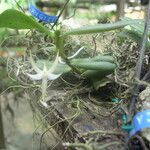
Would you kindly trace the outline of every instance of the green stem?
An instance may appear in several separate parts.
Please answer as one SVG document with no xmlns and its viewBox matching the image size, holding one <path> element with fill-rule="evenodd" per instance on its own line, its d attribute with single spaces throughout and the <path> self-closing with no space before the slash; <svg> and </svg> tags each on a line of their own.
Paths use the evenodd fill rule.
<svg viewBox="0 0 150 150">
<path fill-rule="evenodd" d="M 82 74 L 81 73 L 76 67 L 72 65 L 64 52 L 64 37 L 60 36 L 61 35 L 59 30 L 56 30 L 55 33 L 55 37 L 56 51 L 59 51 L 60 56 L 64 59 L 67 65 L 71 68 L 72 68 L 72 70 L 78 74 Z"/>
</svg>

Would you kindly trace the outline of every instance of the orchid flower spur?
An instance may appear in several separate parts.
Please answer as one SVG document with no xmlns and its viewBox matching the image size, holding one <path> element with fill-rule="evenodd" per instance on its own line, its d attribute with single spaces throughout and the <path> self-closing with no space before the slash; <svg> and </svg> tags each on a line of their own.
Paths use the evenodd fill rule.
<svg viewBox="0 0 150 150">
<path fill-rule="evenodd" d="M 30 56 L 30 62 L 33 68 L 37 74 L 26 74 L 33 80 L 42 80 L 41 88 L 42 96 L 42 101 L 44 101 L 46 97 L 48 84 L 47 86 L 48 82 L 48 80 L 54 80 L 58 78 L 61 74 L 54 74 L 54 72 L 57 66 L 59 59 L 59 54 L 58 52 L 54 62 L 53 63 L 51 67 L 51 68 L 48 69 L 46 65 L 46 63 L 44 63 L 44 65 L 43 70 L 39 69 L 36 65 L 33 59 L 31 53 Z"/>
<path fill-rule="evenodd" d="M 84 47 L 83 45 L 80 49 L 71 56 L 70 56 L 66 58 L 70 60 L 71 59 L 72 59 L 78 55 L 84 48 Z M 64 60 L 63 62 L 61 58 L 62 57 L 59 57 L 59 61 L 61 64 L 65 64 Z"/>
</svg>

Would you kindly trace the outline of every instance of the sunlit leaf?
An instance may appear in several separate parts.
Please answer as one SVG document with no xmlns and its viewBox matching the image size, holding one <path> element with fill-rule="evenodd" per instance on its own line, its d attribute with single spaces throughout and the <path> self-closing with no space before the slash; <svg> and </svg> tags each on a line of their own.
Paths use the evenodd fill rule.
<svg viewBox="0 0 150 150">
<path fill-rule="evenodd" d="M 5 27 L 5 28 L 18 29 L 36 29 L 40 31 L 40 32 L 44 32 L 44 33 L 49 35 L 52 36 L 52 34 L 46 29 L 48 28 L 46 28 L 39 23 L 35 21 L 32 17 L 28 16 L 25 14 L 21 12 L 14 9 L 9 9 L 0 14 L 0 28 Z"/>
</svg>

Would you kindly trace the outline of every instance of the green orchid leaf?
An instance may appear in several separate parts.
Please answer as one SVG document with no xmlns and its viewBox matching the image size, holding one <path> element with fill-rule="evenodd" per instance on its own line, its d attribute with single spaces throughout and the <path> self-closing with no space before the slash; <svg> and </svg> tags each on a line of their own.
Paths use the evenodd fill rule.
<svg viewBox="0 0 150 150">
<path fill-rule="evenodd" d="M 110 74 L 114 72 L 114 69 L 110 70 L 88 70 L 84 71 L 81 75 L 86 78 L 91 78 L 89 79 L 96 78 L 101 79 Z"/>
<path fill-rule="evenodd" d="M 110 83 L 110 81 L 107 77 L 106 79 L 106 76 L 111 74 L 115 71 L 113 70 L 106 71 L 94 70 L 88 70 L 82 73 L 83 78 L 84 77 L 87 78 L 91 81 L 93 86 L 95 90 L 97 90 L 101 87 L 105 86 L 106 84 Z"/>
<path fill-rule="evenodd" d="M 35 21 L 32 17 L 28 16 L 25 14 L 21 12 L 14 9 L 7 9 L 7 10 L 0 14 L 0 28 L 4 28 L 19 29 L 35 29 L 39 30 L 39 31 L 51 36 L 53 35 L 46 29 L 48 28 L 46 28 L 39 23 Z"/>
<path fill-rule="evenodd" d="M 92 58 L 90 58 L 94 61 L 104 61 L 112 63 L 116 62 L 115 61 L 114 57 L 109 55 L 98 55 L 96 56 Z"/>
<path fill-rule="evenodd" d="M 83 62 L 98 62 L 102 61 L 103 62 L 107 62 L 114 63 L 115 61 L 115 60 L 112 56 L 108 55 L 97 55 L 97 56 L 90 58 L 79 58 L 71 60 L 72 63 L 75 64 L 77 63 L 77 65 L 80 61 L 80 63 Z"/>
<path fill-rule="evenodd" d="M 74 35 L 78 35 L 87 34 L 96 33 L 109 31 L 119 29 L 125 27 L 125 26 L 137 23 L 137 20 L 130 20 L 128 21 L 120 21 L 113 23 L 106 24 L 102 24 L 87 26 L 79 27 L 81 28 L 72 29 L 69 31 L 63 34 L 65 35 L 62 36 Z"/>
<path fill-rule="evenodd" d="M 104 78 L 100 80 L 101 79 L 95 78 L 91 80 L 93 85 L 94 89 L 97 90 L 102 87 L 107 85 L 107 84 L 111 82 L 108 78 Z"/>
<path fill-rule="evenodd" d="M 138 22 L 134 24 L 129 25 L 131 26 L 126 26 L 125 28 L 126 30 L 130 30 L 135 32 L 141 35 L 142 36 L 143 35 L 145 23 L 144 20 L 140 19 L 137 20 Z M 121 20 L 124 21 L 129 22 L 127 21 L 132 21 L 132 19 L 127 17 L 122 17 Z"/>
<path fill-rule="evenodd" d="M 5 28 L 0 28 L 0 41 L 1 41 L 9 35 L 9 33 L 7 29 Z"/>
<path fill-rule="evenodd" d="M 71 64 L 75 66 L 76 67 L 81 68 L 79 69 L 92 70 L 107 71 L 109 71 L 110 69 L 110 71 L 115 69 L 116 67 L 115 63 L 113 62 L 115 61 L 113 57 L 108 55 L 98 55 L 92 58 L 80 58 L 71 60 Z"/>
<path fill-rule="evenodd" d="M 136 42 L 136 43 L 140 43 L 144 32 L 144 27 L 145 25 L 144 20 L 139 19 L 138 22 L 129 26 L 126 26 L 122 32 L 118 33 L 119 38 L 129 38 Z M 125 17 L 120 18 L 122 19 L 120 20 L 125 21 L 127 22 L 132 20 L 132 19 Z M 147 48 L 150 48 L 150 43 L 148 40 L 147 44 Z"/>
<path fill-rule="evenodd" d="M 76 67 L 83 69 L 90 70 L 102 70 L 100 71 L 114 70 L 116 67 L 117 66 L 113 63 L 102 61 L 77 61 L 79 62 L 72 61 L 72 63 L 70 63 Z"/>
<path fill-rule="evenodd" d="M 71 69 L 68 65 L 64 64 L 62 64 L 58 63 L 56 69 L 54 71 L 55 74 L 61 74 L 69 72 Z M 39 69 L 43 70 L 44 64 L 46 65 L 47 69 L 50 69 L 52 67 L 53 63 L 52 61 L 42 60 L 38 60 L 36 63 L 36 65 Z"/>
</svg>

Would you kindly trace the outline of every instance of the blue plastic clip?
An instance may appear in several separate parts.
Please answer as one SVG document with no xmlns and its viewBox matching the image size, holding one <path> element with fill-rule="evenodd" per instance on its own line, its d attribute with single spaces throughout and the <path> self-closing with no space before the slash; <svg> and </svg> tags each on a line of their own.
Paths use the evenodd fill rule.
<svg viewBox="0 0 150 150">
<path fill-rule="evenodd" d="M 29 10 L 32 15 L 33 16 L 41 21 L 45 22 L 46 23 L 55 23 L 57 21 L 58 17 L 56 16 L 50 16 L 44 13 L 38 9 L 37 10 L 36 6 L 34 6 L 33 2 L 29 4 Z"/>
<path fill-rule="evenodd" d="M 150 109 L 140 112 L 138 112 L 134 117 L 132 121 L 133 128 L 130 132 L 130 136 L 132 136 L 138 132 L 139 131 L 145 128 L 150 128 Z"/>
</svg>

